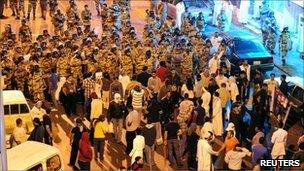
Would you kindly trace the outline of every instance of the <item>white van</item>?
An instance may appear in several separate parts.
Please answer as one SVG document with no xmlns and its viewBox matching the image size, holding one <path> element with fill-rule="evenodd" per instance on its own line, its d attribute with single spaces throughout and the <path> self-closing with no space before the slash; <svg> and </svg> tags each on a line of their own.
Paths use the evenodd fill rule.
<svg viewBox="0 0 304 171">
<path fill-rule="evenodd" d="M 16 119 L 20 118 L 23 120 L 24 126 L 29 132 L 33 129 L 33 125 L 30 113 L 30 108 L 22 92 L 18 90 L 4 90 L 3 93 L 4 112 L 5 122 L 5 127 L 6 133 L 12 133 L 13 130 L 16 126 Z"/>
<path fill-rule="evenodd" d="M 16 121 L 18 118 L 22 119 L 23 123 L 23 125 L 29 133 L 30 132 L 32 131 L 34 127 L 32 122 L 32 118 L 30 112 L 30 108 L 22 92 L 17 90 L 4 90 L 3 93 L 4 113 L 5 124 L 6 140 L 8 140 L 11 134 L 16 126 Z"/>
<path fill-rule="evenodd" d="M 31 141 L 27 141 L 17 146 L 7 150 L 7 164 L 8 170 L 18 170 L 22 171 L 35 170 L 50 170 L 55 171 L 64 170 L 62 161 L 63 161 L 61 156 L 60 151 L 58 148 L 45 144 L 39 142 Z"/>
</svg>

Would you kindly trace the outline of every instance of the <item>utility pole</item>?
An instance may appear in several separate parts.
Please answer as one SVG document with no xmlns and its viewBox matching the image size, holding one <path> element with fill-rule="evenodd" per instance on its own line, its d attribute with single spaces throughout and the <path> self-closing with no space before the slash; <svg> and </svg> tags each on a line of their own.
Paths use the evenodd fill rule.
<svg viewBox="0 0 304 171">
<path fill-rule="evenodd" d="M 0 146 L 1 158 L 1 167 L 0 169 L 4 171 L 7 170 L 7 161 L 6 144 L 6 137 L 5 128 L 4 123 L 5 125 L 4 112 L 3 94 L 4 84 L 4 77 L 2 75 L 2 69 L 1 60 L 0 62 L 0 142 L 1 148 Z M 1 55 L 0 57 L 1 59 Z"/>
</svg>

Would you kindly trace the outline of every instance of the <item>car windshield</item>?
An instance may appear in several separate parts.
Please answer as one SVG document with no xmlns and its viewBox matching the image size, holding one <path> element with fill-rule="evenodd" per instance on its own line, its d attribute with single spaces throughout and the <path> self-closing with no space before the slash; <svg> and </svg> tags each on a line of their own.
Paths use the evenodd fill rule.
<svg viewBox="0 0 304 171">
<path fill-rule="evenodd" d="M 260 42 L 254 41 L 239 40 L 235 40 L 234 42 L 235 46 L 235 51 L 242 54 L 243 53 L 247 53 L 251 52 L 249 53 L 256 52 L 264 52 L 266 51 L 264 47 Z"/>
</svg>

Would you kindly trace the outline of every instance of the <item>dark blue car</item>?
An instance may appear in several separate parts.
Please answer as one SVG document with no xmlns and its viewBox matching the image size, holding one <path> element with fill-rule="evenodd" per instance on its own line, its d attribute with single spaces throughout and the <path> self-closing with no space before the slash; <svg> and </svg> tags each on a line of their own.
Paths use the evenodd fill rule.
<svg viewBox="0 0 304 171">
<path fill-rule="evenodd" d="M 267 50 L 259 39 L 258 37 L 250 35 L 238 34 L 241 36 L 236 37 L 232 35 L 237 35 L 234 33 L 221 33 L 220 35 L 228 45 L 229 49 L 228 50 L 228 58 L 233 66 L 238 68 L 239 65 L 241 65 L 242 61 L 247 60 L 253 69 L 255 68 L 259 68 L 263 71 L 268 71 L 273 69 L 274 65 L 273 61 L 273 57 Z"/>
</svg>

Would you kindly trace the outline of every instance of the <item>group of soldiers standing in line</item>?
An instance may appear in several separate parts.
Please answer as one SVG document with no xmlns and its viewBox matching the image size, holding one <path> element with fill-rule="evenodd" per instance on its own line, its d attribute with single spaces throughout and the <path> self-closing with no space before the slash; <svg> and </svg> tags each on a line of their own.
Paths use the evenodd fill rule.
<svg viewBox="0 0 304 171">
<path fill-rule="evenodd" d="M 76 2 L 71 1 L 65 16 L 57 6 L 52 16 L 52 20 L 55 30 L 55 35 L 51 36 L 47 29 L 33 41 L 31 30 L 26 20 L 22 19 L 22 24 L 19 29 L 18 40 L 9 23 L 0 38 L 1 46 L 1 61 L 6 83 L 8 89 L 19 89 L 35 101 L 44 100 L 45 90 L 47 90 L 49 85 L 47 80 L 52 72 L 56 72 L 59 77 L 66 77 L 69 82 L 73 82 L 77 85 L 81 85 L 83 79 L 86 73 L 95 73 L 101 71 L 110 73 L 111 78 L 115 78 L 118 74 L 127 75 L 131 78 L 137 73 L 141 72 L 144 66 L 147 66 L 150 72 L 154 71 L 158 68 L 161 61 L 165 61 L 169 68 L 175 68 L 184 80 L 203 69 L 206 65 L 208 58 L 211 44 L 202 39 L 197 28 L 191 24 L 191 18 L 185 17 L 181 30 L 177 29 L 174 22 L 166 21 L 162 26 L 154 15 L 147 16 L 147 22 L 143 36 L 143 40 L 141 41 L 135 29 L 132 25 L 130 19 L 130 7 L 127 1 L 119 1 L 115 2 L 109 7 L 103 3 L 101 12 L 103 32 L 100 38 L 95 33 L 93 28 L 91 28 L 91 20 L 92 14 L 86 5 L 80 17 L 78 13 Z M 66 23 L 68 30 L 63 30 Z M 200 23 L 197 27 L 201 27 Z"/>
<path fill-rule="evenodd" d="M 271 54 L 275 54 L 275 50 L 277 42 L 278 41 L 279 43 L 279 50 L 283 65 L 285 64 L 286 60 L 287 53 L 292 47 L 291 48 L 291 43 L 290 34 L 288 30 L 288 27 L 284 27 L 281 33 L 280 32 L 279 40 L 278 40 L 279 28 L 273 11 L 271 10 L 266 2 L 263 2 L 261 7 L 260 8 L 260 16 L 261 28 L 263 43 L 266 47 L 271 53 Z"/>
<path fill-rule="evenodd" d="M 28 4 L 27 8 L 28 7 L 27 15 L 26 17 L 25 8 L 25 0 L 5 0 L 4 4 L 5 4 L 6 8 L 9 1 L 9 7 L 11 8 L 13 17 L 14 16 L 16 16 L 16 19 L 25 18 L 30 19 L 31 12 L 33 15 L 33 20 L 37 19 L 36 18 L 36 9 L 38 1 L 38 0 L 29 0 Z M 54 5 L 57 4 L 57 0 L 39 0 L 39 1 L 41 12 L 41 16 L 45 21 L 46 19 L 47 7 L 49 3 L 50 9 L 50 14 L 53 9 L 54 9 Z M 22 16 L 21 14 L 22 12 Z"/>
</svg>

